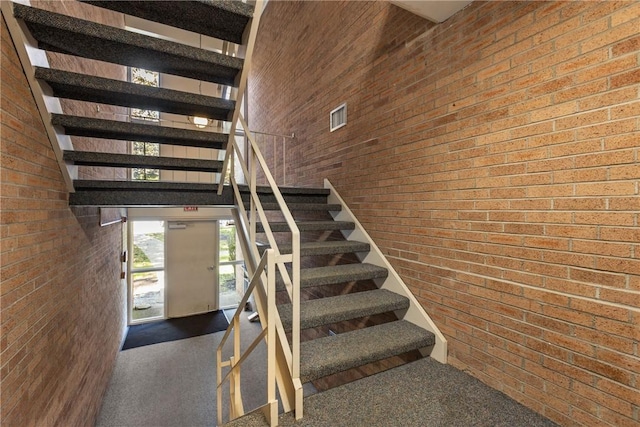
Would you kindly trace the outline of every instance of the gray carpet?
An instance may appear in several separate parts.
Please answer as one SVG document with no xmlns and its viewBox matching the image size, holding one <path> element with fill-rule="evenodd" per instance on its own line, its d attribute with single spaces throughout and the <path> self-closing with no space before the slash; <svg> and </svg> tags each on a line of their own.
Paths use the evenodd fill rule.
<svg viewBox="0 0 640 427">
<path fill-rule="evenodd" d="M 193 338 L 145 346 L 118 353 L 115 368 L 96 423 L 97 427 L 178 427 L 215 426 L 217 417 L 215 385 L 216 381 L 215 352 L 225 332 L 218 332 Z M 242 373 L 241 384 L 246 411 L 259 407 L 266 402 L 266 382 L 263 373 L 266 369 L 266 346 L 262 342 L 247 360 L 247 364 Z M 249 323 L 244 312 L 242 316 L 243 335 L 241 348 L 246 348 L 252 338 L 259 334 L 261 327 L 259 323 Z M 230 355 L 232 343 L 232 335 L 225 348 Z M 228 418 L 228 409 L 224 408 L 224 414 Z M 223 400 L 228 403 L 228 392 Z"/>
<path fill-rule="evenodd" d="M 291 414 L 280 416 L 280 426 L 334 427 L 339 426 L 393 427 L 398 426 L 459 427 L 551 427 L 555 424 L 461 371 L 426 358 L 392 370 L 305 398 L 305 417 L 296 423 Z M 215 362 L 215 350 L 222 337 L 223 331 L 194 338 L 146 346 L 119 353 L 114 373 L 96 424 L 99 427 L 190 427 L 216 425 Z M 266 386 L 264 377 L 266 348 L 262 343 L 252 356 L 242 375 L 242 388 L 246 411 L 266 403 Z M 250 415 L 229 424 L 229 426 L 250 427 L 267 425 L 262 415 Z M 246 313 L 242 314 L 243 331 L 250 331 L 242 339 L 244 349 L 252 336 L 259 334 L 260 325 L 246 321 Z M 225 421 L 229 411 L 224 408 Z"/>
<path fill-rule="evenodd" d="M 281 416 L 278 424 L 282 426 L 331 427 L 339 426 L 360 427 L 503 427 L 552 427 L 556 424 L 526 408 L 503 394 L 485 385 L 471 376 L 448 365 L 443 365 L 428 357 L 397 368 L 305 398 L 304 418 L 296 422 L 291 413 Z M 228 424 L 228 427 L 256 427 L 267 425 L 261 415 L 252 414 Z"/>
</svg>

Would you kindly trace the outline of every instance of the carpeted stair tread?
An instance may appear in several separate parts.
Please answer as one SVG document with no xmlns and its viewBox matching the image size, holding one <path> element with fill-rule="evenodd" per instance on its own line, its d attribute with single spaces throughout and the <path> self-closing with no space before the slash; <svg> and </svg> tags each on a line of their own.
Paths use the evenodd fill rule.
<svg viewBox="0 0 640 427">
<path fill-rule="evenodd" d="M 327 196 L 331 193 L 329 189 L 313 187 L 287 187 L 283 186 L 278 188 L 279 191 L 283 196 L 288 195 L 308 195 Z M 274 193 L 270 186 L 257 186 L 256 191 L 258 194 L 271 195 Z M 249 186 L 245 185 L 238 185 L 239 189 L 243 195 L 250 192 Z"/>
<path fill-rule="evenodd" d="M 341 205 L 337 204 L 315 203 L 287 203 L 287 207 L 292 211 L 338 211 L 342 210 Z M 262 203 L 263 210 L 280 210 L 280 207 L 278 203 Z M 245 208 L 249 210 L 249 204 L 245 201 Z"/>
<path fill-rule="evenodd" d="M 409 300 L 405 297 L 384 289 L 374 290 L 317 299 L 301 302 L 300 309 L 300 325 L 301 329 L 311 328 L 332 323 L 398 310 L 409 308 Z M 292 327 L 292 304 L 282 304 L 277 307 L 285 330 L 289 331 Z"/>
<path fill-rule="evenodd" d="M 295 223 L 300 231 L 321 231 L 344 230 L 353 230 L 355 226 L 354 222 L 342 221 L 301 221 Z M 288 224 L 285 222 L 275 222 L 273 223 L 269 223 L 272 232 L 287 232 L 290 230 Z M 262 223 L 257 223 L 257 232 L 265 232 Z"/>
<path fill-rule="evenodd" d="M 300 272 L 300 284 L 301 288 L 320 286 L 358 281 L 387 278 L 388 274 L 388 270 L 382 267 L 366 263 L 356 263 L 354 264 L 349 264 L 309 268 L 303 268 Z M 278 278 L 276 285 L 278 290 L 284 290 L 285 288 L 282 279 Z"/>
<path fill-rule="evenodd" d="M 253 6 L 239 1 L 215 1 L 211 0 L 195 1 L 178 0 L 148 1 L 104 1 L 82 0 L 83 2 L 171 26 L 240 44 L 246 26 L 253 14 Z"/>
<path fill-rule="evenodd" d="M 356 367 L 414 350 L 434 345 L 435 337 L 432 333 L 405 320 L 400 320 L 332 336 L 322 338 L 301 343 L 300 352 L 301 365 L 300 370 L 302 383 L 307 382 Z"/>
<path fill-rule="evenodd" d="M 64 151 L 63 157 L 65 161 L 82 166 L 103 166 L 107 167 L 142 168 L 207 172 L 219 172 L 222 168 L 222 161 L 184 158 L 179 158 L 109 153 L 78 151 Z"/>
<path fill-rule="evenodd" d="M 69 194 L 69 204 L 73 206 L 109 206 L 124 207 L 147 206 L 224 206 L 228 207 L 233 206 L 233 192 L 225 191 L 219 197 L 215 191 L 197 191 L 183 190 L 177 191 L 151 188 L 146 190 L 136 189 L 125 189 L 115 190 L 111 189 L 101 190 L 85 190 L 81 189 Z"/>
<path fill-rule="evenodd" d="M 152 191 L 187 191 L 210 192 L 216 192 L 218 188 L 218 184 L 193 183 L 187 182 L 157 181 L 118 181 L 96 180 L 74 180 L 74 186 L 75 190 L 129 190 Z M 227 186 L 223 189 L 231 193 L 231 188 Z"/>
<path fill-rule="evenodd" d="M 23 20 L 37 42 L 40 49 L 83 57 L 127 66 L 138 67 L 179 76 L 226 85 L 234 85 L 243 65 L 242 59 L 126 30 L 22 5 L 16 4 L 14 8 L 14 16 Z"/>
<path fill-rule="evenodd" d="M 312 191 L 299 191 L 297 192 L 289 191 L 281 193 L 287 203 L 287 204 L 312 205 L 317 205 L 319 206 L 327 204 L 327 195 L 318 191 L 310 192 Z M 257 192 L 261 204 L 267 209 L 272 209 L 267 206 L 277 205 L 277 197 L 271 192 L 267 191 Z M 242 199 L 245 204 L 247 204 L 251 198 L 251 194 L 247 192 L 242 194 Z"/>
<path fill-rule="evenodd" d="M 234 202 L 233 192 L 230 186 L 224 186 L 222 194 L 217 194 L 218 185 L 214 184 L 150 181 L 122 181 L 90 180 L 74 180 L 74 187 L 75 191 L 69 194 L 69 204 L 75 206 L 117 206 L 121 207 L 136 206 L 232 206 Z"/>
<path fill-rule="evenodd" d="M 116 80 L 86 75 L 55 69 L 35 67 L 35 77 L 46 82 L 53 89 L 53 95 L 57 97 L 135 108 L 157 110 L 177 114 L 206 117 L 218 120 L 228 120 L 235 107 L 235 101 L 168 89 L 153 87 Z"/>
<path fill-rule="evenodd" d="M 66 135 L 133 141 L 157 143 L 204 148 L 225 149 L 228 139 L 227 134 L 186 129 L 174 128 L 152 124 L 144 124 L 59 114 L 52 114 L 52 125 L 63 127 Z"/>
<path fill-rule="evenodd" d="M 338 254 L 361 252 L 366 252 L 370 250 L 370 244 L 361 242 L 342 240 L 336 241 L 308 242 L 300 243 L 300 256 L 308 256 Z M 292 253 L 291 245 L 287 244 L 279 244 L 278 246 L 281 253 Z M 262 254 L 269 247 L 268 245 L 262 245 L 258 248 Z"/>
</svg>

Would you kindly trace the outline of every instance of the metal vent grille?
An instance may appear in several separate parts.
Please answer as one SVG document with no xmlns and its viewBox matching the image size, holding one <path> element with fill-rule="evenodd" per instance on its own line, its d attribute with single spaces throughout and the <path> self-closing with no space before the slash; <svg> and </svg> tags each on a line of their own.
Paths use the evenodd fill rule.
<svg viewBox="0 0 640 427">
<path fill-rule="evenodd" d="M 345 103 L 330 112 L 330 133 L 346 125 L 347 121 L 347 104 Z"/>
</svg>

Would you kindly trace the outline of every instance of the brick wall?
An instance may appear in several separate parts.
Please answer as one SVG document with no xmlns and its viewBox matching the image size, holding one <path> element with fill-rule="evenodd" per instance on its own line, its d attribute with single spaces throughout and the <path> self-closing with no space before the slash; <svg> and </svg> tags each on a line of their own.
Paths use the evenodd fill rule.
<svg viewBox="0 0 640 427">
<path fill-rule="evenodd" d="M 0 289 L 0 373 L 0 421 L 3 426 L 93 425 L 108 383 L 126 321 L 125 307 L 126 287 L 121 283 L 119 254 L 122 248 L 122 228 L 120 224 L 100 227 L 98 208 L 68 208 L 68 195 L 60 170 L 8 32 L 3 17 L 2 26 L 1 98 L 0 267 L 1 282 Z"/>
<path fill-rule="evenodd" d="M 640 2 L 475 2 L 444 23 L 434 26 L 386 2 L 269 2 L 259 36 L 249 88 L 250 127 L 257 131 L 297 135 L 287 143 L 287 184 L 320 186 L 324 177 L 330 179 L 449 340 L 449 362 L 562 425 L 636 426 L 640 421 L 640 194 Z M 348 126 L 329 134 L 329 111 L 346 101 L 348 105 Z M 271 162 L 282 160 L 272 158 L 273 147 L 264 147 Z"/>
<path fill-rule="evenodd" d="M 53 12 L 120 28 L 124 27 L 124 19 L 122 14 L 74 1 L 44 0 L 31 0 L 32 6 Z M 50 67 L 73 72 L 126 81 L 128 78 L 127 67 L 74 56 L 57 53 L 47 52 Z M 64 99 L 60 99 L 61 106 L 65 114 L 75 115 L 110 120 L 129 121 L 129 109 L 124 107 Z M 71 137 L 74 150 L 83 151 L 119 153 L 128 153 L 130 144 L 128 141 L 109 140 L 75 136 Z M 99 180 L 127 180 L 127 170 L 122 168 L 101 167 L 93 166 L 78 166 L 78 179 Z"/>
</svg>

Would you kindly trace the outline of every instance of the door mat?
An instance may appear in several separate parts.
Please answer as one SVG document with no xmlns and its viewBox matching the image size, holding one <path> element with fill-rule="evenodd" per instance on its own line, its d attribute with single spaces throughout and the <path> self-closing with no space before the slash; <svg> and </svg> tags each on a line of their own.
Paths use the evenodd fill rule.
<svg viewBox="0 0 640 427">
<path fill-rule="evenodd" d="M 229 324 L 221 309 L 213 312 L 178 318 L 174 318 L 137 325 L 130 326 L 125 341 L 121 350 L 125 350 L 148 345 L 194 337 L 226 330 Z"/>
</svg>

